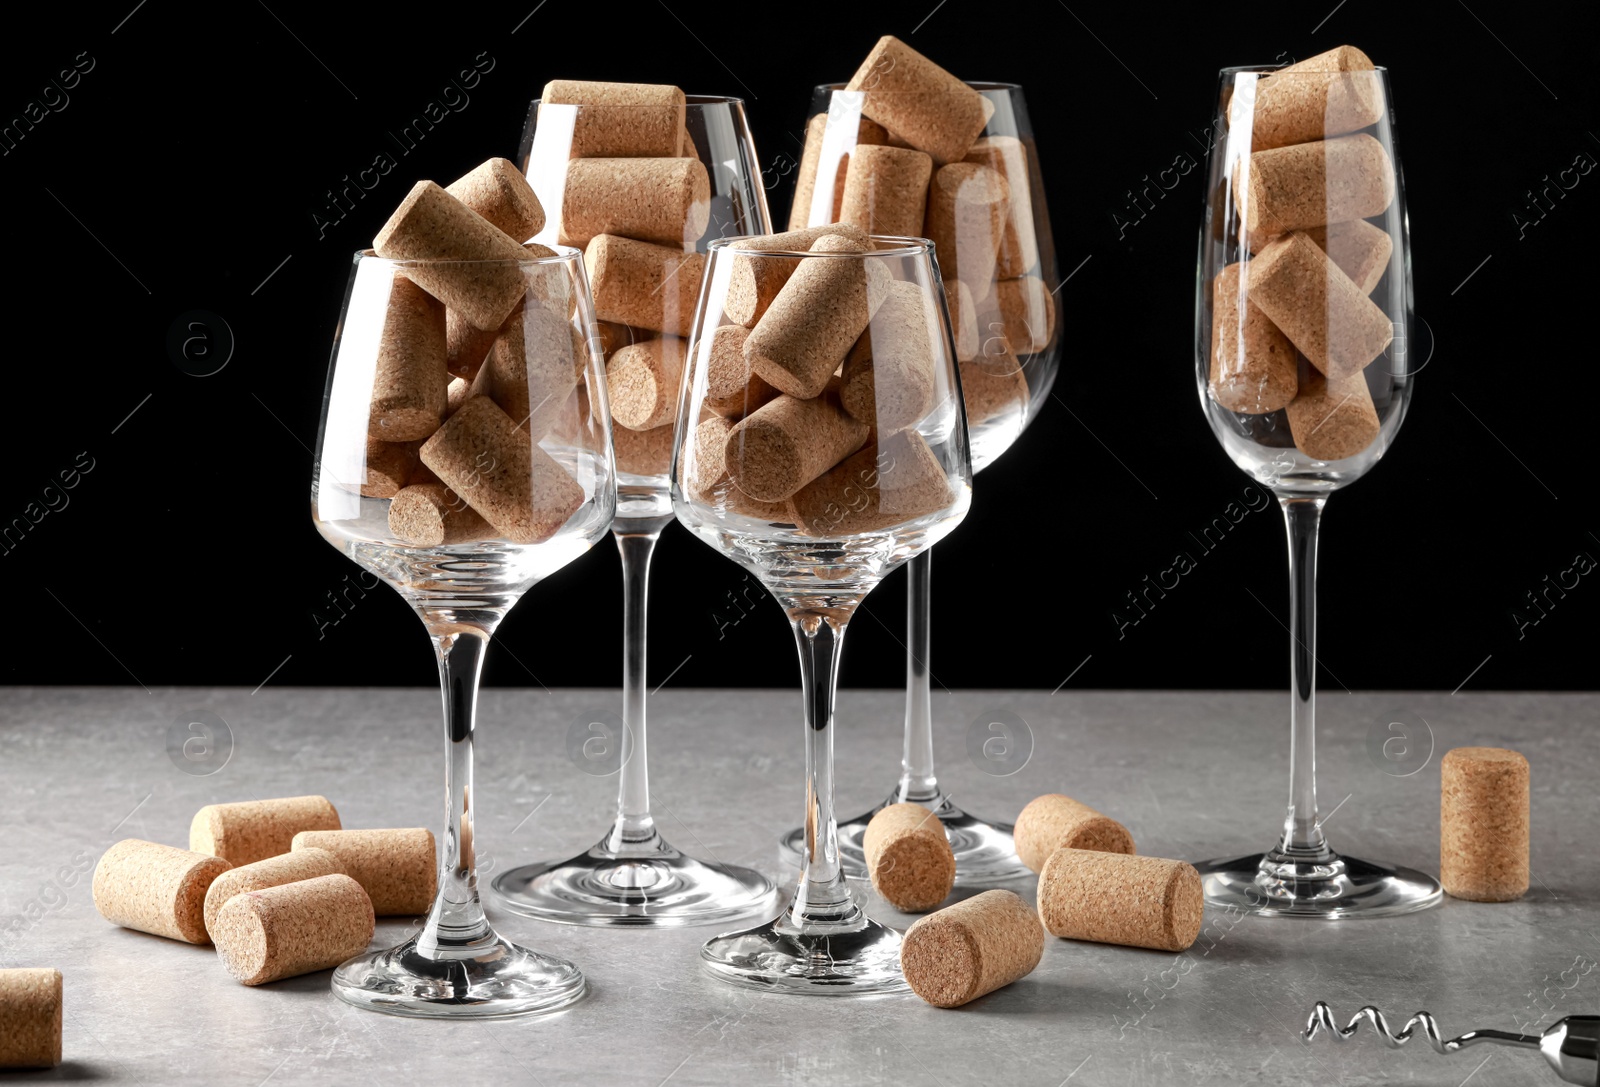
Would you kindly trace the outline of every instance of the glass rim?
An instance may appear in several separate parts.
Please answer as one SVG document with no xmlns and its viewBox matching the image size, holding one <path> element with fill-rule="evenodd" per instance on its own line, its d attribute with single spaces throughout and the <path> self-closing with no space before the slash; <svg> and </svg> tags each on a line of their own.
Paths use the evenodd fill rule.
<svg viewBox="0 0 1600 1087">
<path fill-rule="evenodd" d="M 685 93 L 685 108 L 704 107 L 727 105 L 744 106 L 744 98 L 737 96 L 703 95 Z M 635 110 L 660 110 L 664 108 L 661 104 L 551 103 L 556 106 L 568 106 L 579 109 L 593 108 Z M 542 98 L 532 99 L 532 106 L 543 106 Z"/>
<path fill-rule="evenodd" d="M 1226 76 L 1242 74 L 1257 74 L 1268 75 L 1284 73 L 1288 66 L 1243 65 L 1219 69 L 1219 76 Z M 1326 77 L 1332 73 L 1324 71 L 1307 71 L 1288 74 L 1295 75 Z M 1375 65 L 1370 71 L 1387 75 L 1389 70 L 1384 65 Z"/>
<path fill-rule="evenodd" d="M 758 249 L 740 246 L 736 244 L 751 238 L 766 237 L 770 235 L 744 235 L 713 239 L 708 246 L 708 252 L 728 252 L 743 256 L 753 256 L 781 258 L 830 257 L 862 258 L 873 257 L 906 257 L 932 253 L 934 243 L 930 239 L 893 235 L 868 235 L 873 243 L 885 242 L 892 243 L 889 248 L 875 249 L 862 252 L 819 252 L 810 250 Z"/>
<path fill-rule="evenodd" d="M 1021 91 L 1023 86 L 1018 83 L 1000 81 L 978 80 L 961 80 L 970 89 L 981 91 L 990 90 Z M 848 81 L 817 84 L 813 89 L 813 94 L 825 91 L 830 92 L 846 90 Z M 881 94 L 926 93 L 921 91 L 877 91 L 873 93 Z"/>
<path fill-rule="evenodd" d="M 372 247 L 365 247 L 352 253 L 356 263 L 361 261 L 383 263 L 397 267 L 412 267 L 430 265 L 463 265 L 467 264 L 531 266 L 538 265 L 552 265 L 577 261 L 581 263 L 584 253 L 582 249 L 564 245 L 550 245 L 545 247 L 556 251 L 550 256 L 529 256 L 524 259 L 401 259 L 380 257 Z"/>
</svg>

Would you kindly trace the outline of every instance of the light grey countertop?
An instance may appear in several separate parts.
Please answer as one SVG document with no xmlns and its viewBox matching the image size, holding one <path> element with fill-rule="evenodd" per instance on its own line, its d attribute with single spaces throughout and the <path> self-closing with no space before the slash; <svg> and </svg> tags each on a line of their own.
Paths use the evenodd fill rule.
<svg viewBox="0 0 1600 1087">
<path fill-rule="evenodd" d="M 1597 809 L 1599 695 L 1334 693 L 1320 699 L 1319 787 L 1330 839 L 1341 852 L 1438 872 L 1438 757 L 1455 745 L 1512 746 L 1530 758 L 1533 784 L 1532 891 L 1513 905 L 1456 902 L 1401 919 L 1328 923 L 1208 915 L 1199 942 L 1183 956 L 1049 939 L 1041 966 L 1026 979 L 958 1010 L 935 1010 L 914 997 L 817 999 L 735 990 L 701 973 L 696 949 L 716 929 L 604 930 L 538 923 L 488 906 L 509 938 L 577 962 L 591 985 L 585 1000 L 554 1017 L 458 1024 L 401 1019 L 351 1008 L 330 995 L 327 972 L 251 989 L 230 981 L 211 951 L 113 927 L 96 915 L 81 865 L 124 836 L 185 845 L 191 815 L 204 803 L 315 792 L 334 800 L 347 827 L 441 825 L 443 745 L 437 694 L 429 690 L 8 689 L 0 697 L 0 966 L 57 966 L 65 976 L 65 1065 L 50 1073 L 0 1073 L 0 1083 L 60 1080 L 253 1087 L 299 1083 L 868 1084 L 1063 1086 L 1178 1084 L 1556 1084 L 1538 1053 L 1486 1047 L 1443 1058 L 1418 1045 L 1391 1052 L 1372 1038 L 1302 1047 L 1296 1036 L 1315 1000 L 1328 1000 L 1342 1020 L 1368 1002 L 1399 1019 L 1426 1008 L 1450 1035 L 1472 1028 L 1533 1029 L 1569 1013 L 1600 1014 Z M 1087 692 L 941 692 L 934 701 L 941 779 L 961 807 L 1009 820 L 1036 794 L 1063 791 L 1125 822 L 1143 854 L 1198 860 L 1267 848 L 1287 804 L 1286 694 Z M 802 738 L 797 691 L 665 690 L 651 697 L 650 770 L 656 812 L 666 837 L 688 853 L 751 864 L 792 883 L 775 843 L 802 813 Z M 617 691 L 486 690 L 477 739 L 478 844 L 487 869 L 575 853 L 599 838 L 608 823 L 616 778 L 588 776 L 566 758 L 566 729 L 621 708 Z M 841 817 L 881 800 L 897 776 L 902 697 L 898 692 L 844 691 L 837 752 Z M 965 757 L 967 724 L 1002 708 L 1022 716 L 1034 735 L 1033 760 L 1013 777 L 987 777 Z M 235 747 L 223 768 L 204 776 L 184 772 L 167 753 L 168 727 L 210 713 L 228 722 Z M 1435 752 L 1423 770 L 1401 778 L 1367 753 L 1395 722 L 1415 740 L 1431 729 Z M 902 927 L 911 922 L 857 883 L 874 915 Z M 394 943 L 412 923 L 380 920 L 377 940 Z"/>
</svg>

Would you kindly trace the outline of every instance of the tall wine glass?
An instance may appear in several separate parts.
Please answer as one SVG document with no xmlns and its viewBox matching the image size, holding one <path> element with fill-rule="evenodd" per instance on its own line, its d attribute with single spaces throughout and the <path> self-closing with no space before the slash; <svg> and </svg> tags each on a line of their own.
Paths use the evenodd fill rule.
<svg viewBox="0 0 1600 1087">
<path fill-rule="evenodd" d="M 1222 71 L 1198 264 L 1195 373 L 1201 406 L 1215 435 L 1237 466 L 1277 494 L 1287 526 L 1291 599 L 1290 801 L 1278 843 L 1266 853 L 1200 864 L 1208 900 L 1262 914 L 1333 918 L 1401 913 L 1430 907 L 1440 901 L 1439 883 L 1420 872 L 1343 857 L 1329 845 L 1320 822 L 1315 785 L 1316 571 L 1319 521 L 1329 494 L 1369 472 L 1393 443 L 1407 409 L 1413 385 L 1405 349 L 1413 317 L 1408 236 L 1387 72 L 1347 47 L 1281 70 L 1236 67 Z"/>
<path fill-rule="evenodd" d="M 716 241 L 711 247 L 691 364 L 678 416 L 672 492 L 676 517 L 698 537 L 757 576 L 786 610 L 798 644 L 806 742 L 805 861 L 791 905 L 768 924 L 717 936 L 701 950 L 711 973 L 732 983 L 769 990 L 828 995 L 902 990 L 898 932 L 867 918 L 840 868 L 833 805 L 833 745 L 836 674 L 845 627 L 861 600 L 887 573 L 952 530 L 970 505 L 970 462 L 956 379 L 953 346 L 931 246 L 923 239 L 824 237 L 807 250 L 762 249 L 759 240 Z M 750 312 L 750 297 L 759 297 L 753 328 L 730 323 L 724 314 Z M 740 373 L 741 394 L 725 394 L 729 373 Z"/>
<path fill-rule="evenodd" d="M 340 965 L 331 982 L 336 995 L 360 1007 L 418 1017 L 482 1018 L 550 1011 L 580 999 L 585 980 L 573 964 L 511 944 L 496 933 L 484 915 L 476 884 L 474 820 L 480 799 L 472 784 L 476 697 L 488 638 L 524 592 L 588 550 L 610 524 L 616 501 L 603 377 L 592 349 L 596 329 L 579 252 L 568 248 L 555 255 L 519 261 L 399 262 L 357 253 L 333 353 L 323 408 L 312 491 L 312 518 L 324 539 L 397 590 L 421 617 L 437 653 L 443 694 L 448 805 L 437 899 L 420 932 L 396 947 L 370 952 Z M 465 381 L 446 395 L 445 307 L 431 292 L 458 299 L 491 281 L 499 297 L 521 296 L 495 340 L 496 379 L 487 394 L 463 399 Z"/>
<path fill-rule="evenodd" d="M 1022 87 L 1011 83 L 968 83 L 993 107 L 988 123 L 964 161 L 947 173 L 930 160 L 925 162 L 870 116 L 895 113 L 875 106 L 889 91 L 848 91 L 842 83 L 816 86 L 789 229 L 843 221 L 880 233 L 906 214 L 898 186 L 872 179 L 878 171 L 902 185 L 920 184 L 932 190 L 920 232 L 935 241 L 953 319 L 975 474 L 1006 452 L 1037 415 L 1051 391 L 1062 353 L 1057 329 L 1057 264 L 1036 147 Z M 942 821 L 956 857 L 957 883 L 982 884 L 1031 875 L 1015 854 L 1011 823 L 986 819 L 963 810 L 940 788 L 933 757 L 930 671 L 931 637 L 931 550 L 920 553 L 908 564 L 906 693 L 901 778 L 881 805 L 839 825 L 840 852 L 847 875 L 866 878 L 863 837 L 870 818 L 885 805 L 910 801 L 931 808 Z M 788 854 L 798 857 L 804 846 L 805 828 L 794 828 L 781 839 Z M 954 225 L 933 210 L 940 202 L 981 212 L 957 216 Z M 862 146 L 887 159 L 863 169 Z"/>
<path fill-rule="evenodd" d="M 538 241 L 585 243 L 610 381 L 626 391 L 611 399 L 618 477 L 618 507 L 611 529 L 620 553 L 624 585 L 623 648 L 624 670 L 620 781 L 615 819 L 598 843 L 574 857 L 525 865 L 500 874 L 493 885 L 506 909 L 547 920 L 588 925 L 665 926 L 710 923 L 768 908 L 777 901 L 775 884 L 754 869 L 686 856 L 666 841 L 651 814 L 648 783 L 646 713 L 646 628 L 649 567 L 660 534 L 672 518 L 668 473 L 685 340 L 700 292 L 705 249 L 718 236 L 767 233 L 771 227 L 756 155 L 740 98 L 689 96 L 684 106 L 533 103 L 523 144 L 526 173 L 550 215 Z M 703 192 L 683 213 L 683 229 L 670 239 L 655 231 L 649 240 L 616 234 L 576 237 L 561 217 L 570 161 L 580 153 L 666 150 L 624 140 L 622 148 L 595 142 L 596 132 L 648 133 L 653 128 L 680 136 L 676 161 L 652 160 L 670 178 L 685 166 L 705 181 Z M 586 225 L 643 233 L 638 222 Z"/>
</svg>

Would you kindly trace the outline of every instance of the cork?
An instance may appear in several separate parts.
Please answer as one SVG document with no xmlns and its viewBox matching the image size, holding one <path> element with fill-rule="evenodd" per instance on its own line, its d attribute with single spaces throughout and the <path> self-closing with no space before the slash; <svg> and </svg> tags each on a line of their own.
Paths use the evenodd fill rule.
<svg viewBox="0 0 1600 1087">
<path fill-rule="evenodd" d="M 596 324 L 599 337 L 602 356 L 607 357 L 619 348 L 654 337 L 655 330 L 635 328 L 626 324 L 599 319 Z M 596 239 L 591 241 L 592 246 L 601 239 Z M 601 236 L 607 238 L 612 236 Z"/>
<path fill-rule="evenodd" d="M 552 80 L 545 85 L 539 98 L 542 105 L 579 105 L 574 122 L 570 154 L 571 158 L 670 157 L 679 154 L 686 113 L 686 97 L 678 87 L 667 85 L 568 80 Z"/>
<path fill-rule="evenodd" d="M 221 857 L 234 866 L 240 866 L 288 852 L 293 835 L 302 830 L 338 829 L 341 825 L 337 810 L 324 796 L 304 796 L 207 805 L 197 812 L 191 823 L 189 842 L 192 851 Z"/>
<path fill-rule="evenodd" d="M 561 306 L 529 299 L 520 312 L 511 315 L 471 384 L 470 396 L 488 396 L 522 429 L 535 440 L 541 438 L 575 386 L 576 376 L 570 325 Z"/>
<path fill-rule="evenodd" d="M 446 187 L 445 191 L 479 214 L 492 225 L 517 241 L 526 241 L 541 231 L 545 222 L 545 213 L 535 193 L 521 172 L 509 161 L 503 158 L 491 158 Z"/>
<path fill-rule="evenodd" d="M 539 543 L 551 537 L 584 502 L 584 490 L 488 397 L 471 397 L 420 449 L 421 461 L 504 537 L 514 543 Z"/>
<path fill-rule="evenodd" d="M 1213 283 L 1212 341 L 1209 379 L 1212 396 L 1224 409 L 1247 414 L 1265 414 L 1285 407 L 1293 400 L 1298 389 L 1298 367 L 1296 351 L 1290 341 L 1253 302 L 1241 300 L 1239 291 L 1241 263 L 1232 263 L 1220 269 Z"/>
<path fill-rule="evenodd" d="M 446 371 L 452 377 L 472 380 L 498 335 L 498 330 L 485 330 L 476 328 L 457 311 L 447 307 L 445 327 L 446 359 Z"/>
<path fill-rule="evenodd" d="M 885 127 L 911 146 L 930 155 L 938 164 L 960 161 L 983 130 L 994 110 L 993 104 L 955 76 L 892 36 L 882 36 L 853 76 L 846 89 L 865 92 L 861 112 Z"/>
<path fill-rule="evenodd" d="M 907 281 L 889 282 L 886 295 L 866 332 L 857 341 L 845 361 L 841 375 L 840 400 L 845 409 L 862 422 L 876 427 L 880 436 L 914 425 L 930 412 L 935 400 L 936 358 L 929 332 L 930 322 L 937 326 L 928 308 L 931 300 L 920 284 Z"/>
<path fill-rule="evenodd" d="M 1028 150 L 1020 140 L 1011 136 L 985 136 L 975 142 L 962 161 L 988 167 L 1002 176 L 1006 182 L 1008 199 L 1006 219 L 997 256 L 996 275 L 1002 279 L 1013 279 L 1033 272 L 1038 262 L 1039 252 L 1034 222 Z"/>
<path fill-rule="evenodd" d="M 338 858 L 326 849 L 307 849 L 286 853 L 225 871 L 210 884 L 204 900 L 204 923 L 208 933 L 214 929 L 217 915 L 227 901 L 237 894 L 332 874 L 345 872 Z"/>
<path fill-rule="evenodd" d="M 1371 60 L 1361 50 L 1347 44 L 1285 67 L 1257 80 L 1252 118 L 1251 147 L 1258 151 L 1349 133 L 1380 120 L 1385 107 L 1381 84 Z"/>
<path fill-rule="evenodd" d="M 391 260 L 428 262 L 408 266 L 404 273 L 435 298 L 457 311 L 478 330 L 497 330 L 525 293 L 526 283 L 519 263 L 529 258 L 529 251 L 432 181 L 418 181 L 379 232 L 373 246 L 379 256 Z"/>
<path fill-rule="evenodd" d="M 1369 447 L 1379 434 L 1380 423 L 1365 377 L 1359 373 L 1331 380 L 1313 370 L 1286 409 L 1293 442 L 1300 451 L 1317 460 L 1331 461 L 1353 456 Z"/>
<path fill-rule="evenodd" d="M 1487 747 L 1462 747 L 1447 752 L 1441 763 L 1441 839 L 1440 872 L 1443 889 L 1454 898 L 1485 902 L 1512 901 L 1522 896 L 1529 888 L 1530 798 L 1530 768 L 1527 759 L 1517 751 Z"/>
<path fill-rule="evenodd" d="M 1131 833 L 1120 823 L 1079 802 L 1061 794 L 1046 794 L 1029 802 L 1017 818 L 1014 829 L 1014 840 L 1018 857 L 1031 871 L 1040 872 L 1051 854 L 1061 847 L 1132 855 L 1136 850 Z"/>
<path fill-rule="evenodd" d="M 928 187 L 933 167 L 931 156 L 916 150 L 867 145 L 857 147 L 850 156 L 838 219 L 872 234 L 917 237 L 921 235 Z"/>
<path fill-rule="evenodd" d="M 689 332 L 701 288 L 706 255 L 610 234 L 600 234 L 589 240 L 583 255 L 598 318 L 602 321 L 680 336 Z"/>
<path fill-rule="evenodd" d="M 1039 912 L 1046 930 L 1058 937 L 1175 952 L 1186 950 L 1197 938 L 1203 919 L 1203 889 L 1197 870 L 1183 861 L 1061 847 L 1052 853 L 1041 868 L 1037 897 Z"/>
<path fill-rule="evenodd" d="M 722 325 L 713 331 L 707 355 L 705 406 L 716 414 L 737 421 L 778 396 L 779 391 L 754 372 L 743 348 L 750 330 L 742 325 Z"/>
<path fill-rule="evenodd" d="M 820 395 L 807 399 L 786 395 L 779 396 L 731 428 L 725 443 L 725 464 L 733 483 L 749 496 L 768 503 L 785 500 L 865 444 L 870 428 L 844 411 L 839 402 L 837 378 Z"/>
<path fill-rule="evenodd" d="M 814 115 L 808 123 L 801 159 L 797 170 L 796 189 L 787 226 L 791 232 L 811 225 L 825 135 L 830 115 L 825 112 Z M 831 179 L 822 198 L 825 204 L 821 217 L 832 223 L 839 220 L 851 151 L 839 156 L 831 174 Z M 854 146 L 880 145 L 887 143 L 887 134 L 883 127 L 865 116 L 859 119 Z"/>
<path fill-rule="evenodd" d="M 749 328 L 754 327 L 804 258 L 754 257 L 740 251 L 733 255 L 733 264 L 723 305 L 724 312 L 731 321 Z M 742 239 L 738 243 L 739 250 L 806 252 L 823 236 L 836 235 L 847 238 L 861 247 L 859 251 L 866 251 L 872 247 L 867 232 L 848 223 L 835 223 Z"/>
<path fill-rule="evenodd" d="M 821 393 L 869 322 L 887 287 L 887 271 L 877 262 L 850 256 L 831 258 L 806 257 L 794 271 L 748 336 L 744 348 L 754 371 L 774 387 L 796 398 L 812 398 Z M 826 235 L 815 240 L 809 252 L 850 254 L 867 253 L 869 247 L 844 236 Z"/>
<path fill-rule="evenodd" d="M 431 831 L 424 827 L 301 832 L 295 836 L 293 851 L 325 850 L 338 858 L 344 872 L 359 883 L 370 899 L 373 912 L 378 916 L 414 915 L 428 912 L 432 907 L 437 887 L 437 869 L 435 840 Z"/>
<path fill-rule="evenodd" d="M 999 249 L 1009 215 L 1008 185 L 1001 175 L 988 167 L 964 161 L 942 166 L 933 176 L 926 213 L 925 234 L 933 242 L 942 277 L 948 282 L 958 280 L 968 285 L 976 301 L 982 303 L 990 296 L 997 271 Z"/>
<path fill-rule="evenodd" d="M 1247 183 L 1242 189 L 1236 176 L 1233 196 L 1249 233 L 1279 234 L 1309 227 L 1376 216 L 1387 209 L 1395 196 L 1396 182 L 1392 162 L 1381 144 L 1369 134 L 1359 134 L 1252 153 L 1245 175 Z"/>
<path fill-rule="evenodd" d="M 391 534 L 408 546 L 429 548 L 494 538 L 497 533 L 466 501 L 441 482 L 427 482 L 408 486 L 398 493 L 391 502 L 388 512 L 388 524 Z"/>
<path fill-rule="evenodd" d="M 696 501 L 720 507 L 725 510 L 771 522 L 787 522 L 791 519 L 788 501 L 765 502 L 749 497 L 734 484 L 727 470 L 726 454 L 727 438 L 737 421 L 713 414 L 701 421 L 694 430 L 685 450 L 682 474 L 689 496 Z"/>
<path fill-rule="evenodd" d="M 1327 254 L 1363 293 L 1370 295 L 1386 272 L 1393 250 L 1393 241 L 1386 231 L 1363 220 L 1356 220 L 1308 228 L 1302 232 Z M 1250 252 L 1255 253 L 1280 237 L 1273 235 L 1250 235 Z"/>
<path fill-rule="evenodd" d="M 369 436 L 387 441 L 403 441 L 424 438 L 437 428 L 443 410 L 447 379 L 444 307 L 408 278 L 397 274 L 393 279 L 378 350 L 368 425 Z"/>
<path fill-rule="evenodd" d="M 881 808 L 871 819 L 864 834 L 863 845 L 868 871 L 873 887 L 898 910 L 909 913 L 930 911 L 944 901 L 953 887 L 956 873 L 956 861 L 942 823 L 930 809 L 914 803 L 896 803 Z"/>
<path fill-rule="evenodd" d="M 955 500 L 946 471 L 918 431 L 910 430 L 890 435 L 848 457 L 825 474 L 799 490 L 790 500 L 793 521 L 804 535 L 823 538 L 878 531 L 947 509 Z"/>
<path fill-rule="evenodd" d="M 1393 340 L 1393 326 L 1385 313 L 1319 248 L 1301 232 L 1294 232 L 1266 247 L 1247 264 L 1244 283 L 1248 300 L 1256 305 L 1321 372 L 1335 378 L 1358 374 Z"/>
<path fill-rule="evenodd" d="M 63 985 L 61 972 L 52 968 L 0 968 L 0 1069 L 34 1069 L 56 1067 L 62 1060 Z"/>
<path fill-rule="evenodd" d="M 643 476 L 661 476 L 670 472 L 675 427 L 672 422 L 646 430 L 633 430 L 618 424 L 613 427 L 613 442 L 617 467 L 620 472 Z"/>
<path fill-rule="evenodd" d="M 675 337 L 666 336 L 617 349 L 606 362 L 606 377 L 611 414 L 614 421 L 635 430 L 648 430 L 665 425 L 675 419 L 686 353 L 684 341 Z"/>
<path fill-rule="evenodd" d="M 417 452 L 420 442 L 388 442 L 368 437 L 366 441 L 365 474 L 358 491 L 365 497 L 391 498 L 409 482 L 419 466 Z"/>
<path fill-rule="evenodd" d="M 972 359 L 958 364 L 962 393 L 968 424 L 972 426 L 1012 413 L 1025 410 L 1029 401 L 1029 387 L 1022 365 L 1003 337 L 989 336 L 983 339 L 980 353 Z"/>
<path fill-rule="evenodd" d="M 696 158 L 594 158 L 573 160 L 567 166 L 559 238 L 565 244 L 581 247 L 598 234 L 615 234 L 651 242 L 691 247 L 705 232 L 709 223 L 710 180 L 705 166 Z"/>
<path fill-rule="evenodd" d="M 917 920 L 905 933 L 900 956 L 903 975 L 914 993 L 935 1007 L 958 1007 L 1029 975 L 1042 958 L 1045 937 L 1038 914 L 1013 891 L 994 888 Z"/>
<path fill-rule="evenodd" d="M 330 874 L 307 880 L 241 893 L 229 899 L 219 912 L 215 926 L 216 946 L 225 971 L 243 984 L 252 986 L 331 968 L 367 950 L 375 928 L 373 907 L 361 885 L 347 874 Z"/>
<path fill-rule="evenodd" d="M 451 379 L 447 387 L 446 406 L 443 418 L 447 419 L 457 411 L 472 394 L 472 383 L 462 378 L 456 377 Z M 421 443 L 414 443 L 419 449 Z"/>
<path fill-rule="evenodd" d="M 996 281 L 994 298 L 1005 335 L 1016 354 L 1030 354 L 1045 350 L 1054 338 L 1056 323 L 1055 299 L 1047 289 L 1041 277 L 1029 275 L 1020 278 L 1002 279 Z"/>
<path fill-rule="evenodd" d="M 93 875 L 92 892 L 96 908 L 105 919 L 120 926 L 194 944 L 209 944 L 204 915 L 204 899 L 211 883 L 232 866 L 226 859 L 137 839 L 126 839 L 111 846 L 101 858 Z"/>
<path fill-rule="evenodd" d="M 956 349 L 956 359 L 961 362 L 969 362 L 976 358 L 980 349 L 980 338 L 975 303 L 970 288 L 957 279 L 944 285 L 952 333 Z"/>
</svg>

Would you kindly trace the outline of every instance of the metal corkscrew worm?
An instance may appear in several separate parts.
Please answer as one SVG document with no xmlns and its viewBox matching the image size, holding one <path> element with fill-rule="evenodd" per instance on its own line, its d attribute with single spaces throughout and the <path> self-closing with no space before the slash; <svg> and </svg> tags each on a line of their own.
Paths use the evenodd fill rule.
<svg viewBox="0 0 1600 1087">
<path fill-rule="evenodd" d="M 1394 1032 L 1381 1011 L 1370 1005 L 1361 1008 L 1343 1029 L 1338 1026 L 1328 1005 L 1319 1001 L 1315 1006 L 1301 1035 L 1302 1042 L 1308 1045 L 1320 1030 L 1330 1033 L 1336 1041 L 1346 1041 L 1356 1034 L 1363 1019 L 1369 1022 L 1374 1032 L 1391 1048 L 1400 1048 L 1415 1037 L 1418 1029 L 1431 1048 L 1442 1054 L 1453 1053 L 1480 1043 L 1490 1043 L 1539 1050 L 1559 1077 L 1566 1082 L 1591 1087 L 1600 1087 L 1600 1016 L 1568 1016 L 1551 1025 L 1539 1035 L 1528 1035 L 1492 1030 L 1471 1031 L 1445 1041 L 1433 1017 L 1423 1010 L 1414 1014 L 1400 1031 Z"/>
</svg>

